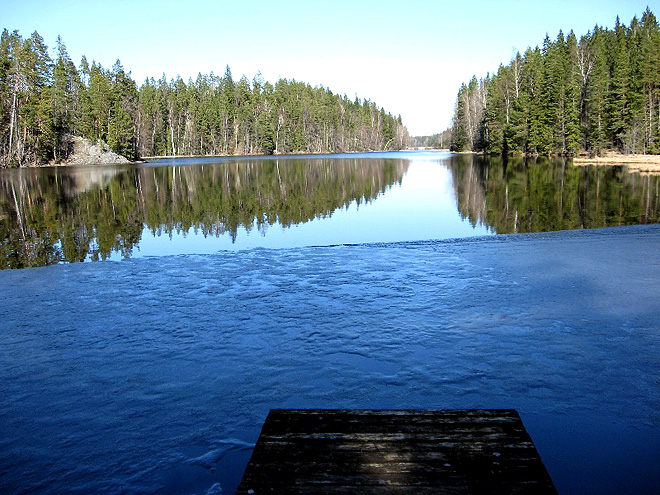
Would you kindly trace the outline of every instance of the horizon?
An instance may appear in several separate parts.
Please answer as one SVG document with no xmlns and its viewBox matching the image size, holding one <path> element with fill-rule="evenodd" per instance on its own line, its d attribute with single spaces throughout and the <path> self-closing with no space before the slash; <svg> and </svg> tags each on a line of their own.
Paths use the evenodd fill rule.
<svg viewBox="0 0 660 495">
<path fill-rule="evenodd" d="M 349 2 L 342 0 L 325 12 L 325 6 L 296 1 L 273 4 L 259 0 L 252 3 L 248 14 L 239 6 L 207 1 L 191 1 L 184 7 L 170 0 L 156 4 L 118 0 L 95 4 L 74 0 L 40 6 L 35 0 L 5 6 L 5 28 L 9 31 L 18 30 L 24 38 L 37 30 L 53 55 L 58 34 L 77 67 L 83 56 L 109 70 L 117 59 L 140 87 L 147 78 L 160 79 L 164 74 L 168 81 L 179 76 L 185 81 L 212 72 L 221 76 L 229 65 L 235 81 L 244 76 L 251 82 L 258 72 L 273 85 L 280 78 L 324 87 L 336 94 L 371 101 L 394 116 L 400 116 L 412 136 L 425 136 L 439 133 L 450 126 L 457 92 L 461 84 L 496 72 L 500 64 L 507 65 L 515 53 L 541 45 L 546 34 L 555 39 L 561 29 L 565 34 L 573 30 L 578 37 L 598 26 L 612 28 L 618 15 L 623 24 L 628 25 L 634 16 L 640 17 L 647 7 L 647 2 L 583 2 L 578 5 L 564 0 L 548 5 L 534 5 L 515 0 L 494 4 L 481 0 L 471 3 L 469 7 L 425 0 L 413 0 L 404 11 L 394 2 Z"/>
</svg>

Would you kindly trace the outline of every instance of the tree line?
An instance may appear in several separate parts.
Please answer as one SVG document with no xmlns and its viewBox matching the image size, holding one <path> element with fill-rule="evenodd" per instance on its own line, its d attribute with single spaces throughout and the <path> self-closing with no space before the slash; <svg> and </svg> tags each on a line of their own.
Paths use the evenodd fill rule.
<svg viewBox="0 0 660 495">
<path fill-rule="evenodd" d="M 423 136 L 414 136 L 411 142 L 411 146 L 415 148 L 423 148 L 448 149 L 451 142 L 451 129 L 445 129 L 443 132 L 431 135 Z"/>
<path fill-rule="evenodd" d="M 62 40 L 58 37 L 52 59 L 42 37 L 36 31 L 25 40 L 18 31 L 9 32 L 4 29 L 0 42 L 0 166 L 19 166 L 64 161 L 72 151 L 69 135 L 81 136 L 96 142 L 102 139 L 115 152 L 130 159 L 147 156 L 226 155 L 343 152 L 401 149 L 407 146 L 410 138 L 400 116 L 395 117 L 369 100 L 338 95 L 323 87 L 315 87 L 294 80 L 280 79 L 273 86 L 258 73 L 251 82 L 244 76 L 234 81 L 229 66 L 222 77 L 211 73 L 186 82 L 180 77 L 168 81 L 164 75 L 159 79 L 147 78 L 139 88 L 118 60 L 109 70 L 83 56 L 78 67 L 73 63 Z"/>
<path fill-rule="evenodd" d="M 606 150 L 615 150 L 624 153 L 660 153 L 660 32 L 655 15 L 647 8 L 640 19 L 634 17 L 628 27 L 617 18 L 613 29 L 598 27 L 579 38 L 571 31 L 566 37 L 561 30 L 554 42 L 547 34 L 541 48 L 527 49 L 523 55 L 517 52 L 508 65 L 501 65 L 496 73 L 480 79 L 474 77 L 458 90 L 451 132 L 451 149 L 455 151 L 470 151 L 492 153 L 553 154 L 570 155 L 584 151 L 593 154 L 601 154 Z"/>
</svg>

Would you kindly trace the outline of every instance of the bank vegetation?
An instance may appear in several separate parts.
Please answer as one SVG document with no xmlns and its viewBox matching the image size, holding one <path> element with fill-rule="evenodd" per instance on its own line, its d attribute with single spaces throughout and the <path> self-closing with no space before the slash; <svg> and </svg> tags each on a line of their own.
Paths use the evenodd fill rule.
<svg viewBox="0 0 660 495">
<path fill-rule="evenodd" d="M 58 37 L 52 58 L 42 37 L 36 31 L 26 39 L 17 31 L 10 32 L 5 29 L 0 40 L 0 167 L 63 163 L 72 152 L 70 135 L 85 138 L 94 143 L 106 143 L 113 152 L 132 160 L 142 156 L 233 155 L 379 151 L 405 148 L 411 139 L 399 116 L 393 116 L 369 100 L 338 95 L 327 89 L 292 80 L 280 79 L 273 85 L 258 74 L 250 81 L 244 76 L 235 81 L 228 66 L 223 75 L 199 74 L 195 80 L 148 78 L 139 87 L 118 60 L 109 70 L 83 56 L 78 67 L 73 63 L 62 39 Z"/>
<path fill-rule="evenodd" d="M 597 156 L 611 150 L 624 154 L 660 154 L 660 32 L 655 15 L 647 8 L 640 18 L 634 17 L 628 26 L 617 17 L 613 30 L 597 26 L 580 37 L 571 30 L 566 36 L 561 30 L 553 41 L 547 34 L 541 47 L 529 48 L 522 54 L 516 53 L 508 65 L 501 65 L 496 73 L 479 79 L 475 76 L 458 90 L 452 128 L 451 149 L 455 151 L 470 151 L 503 154 L 549 155 L 574 155 L 580 153 Z"/>
</svg>

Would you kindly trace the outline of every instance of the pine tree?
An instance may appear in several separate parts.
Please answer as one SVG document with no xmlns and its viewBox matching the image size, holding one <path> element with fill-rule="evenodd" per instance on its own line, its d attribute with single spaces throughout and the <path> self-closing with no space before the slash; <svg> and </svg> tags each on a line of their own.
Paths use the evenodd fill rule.
<svg viewBox="0 0 660 495">
<path fill-rule="evenodd" d="M 14 76 L 16 81 L 15 91 L 14 95 L 17 99 L 14 109 L 14 126 L 18 126 L 20 132 L 16 134 L 16 152 L 15 156 L 19 164 L 32 162 L 48 156 L 48 148 L 52 148 L 50 141 L 51 131 L 47 128 L 51 123 L 50 115 L 43 110 L 46 105 L 43 100 L 49 96 L 42 94 L 50 85 L 51 61 L 47 48 L 42 37 L 35 31 L 31 36 L 23 42 L 16 55 Z"/>
<path fill-rule="evenodd" d="M 607 36 L 611 42 L 610 55 L 611 75 L 610 79 L 611 83 L 607 98 L 607 105 L 606 109 L 607 115 L 607 140 L 613 143 L 618 148 L 624 151 L 624 135 L 630 122 L 629 113 L 630 83 L 629 79 L 631 74 L 629 47 L 628 49 L 629 37 L 626 27 L 622 25 L 617 17 L 614 32 Z"/>
<path fill-rule="evenodd" d="M 53 125 L 53 155 L 56 162 L 67 157 L 68 151 L 65 136 L 69 134 L 77 135 L 80 116 L 80 104 L 82 85 L 78 71 L 73 63 L 61 38 L 58 36 L 56 49 L 57 55 L 53 70 L 53 79 L 51 89 L 52 115 Z"/>
<path fill-rule="evenodd" d="M 609 41 L 609 33 L 596 26 L 589 42 L 594 54 L 594 60 L 593 69 L 584 91 L 584 111 L 582 117 L 583 124 L 586 128 L 586 150 L 599 156 L 607 146 L 608 138 L 608 122 L 609 92 L 611 78 L 609 69 L 607 48 Z"/>
<path fill-rule="evenodd" d="M 633 18 L 628 28 L 617 17 L 614 30 L 597 27 L 578 39 L 572 31 L 566 38 L 561 30 L 554 42 L 546 34 L 542 49 L 528 49 L 522 58 L 517 54 L 506 67 L 502 65 L 488 86 L 482 131 L 474 117 L 480 113 L 480 88 L 474 84 L 476 78 L 459 89 L 452 128 L 452 149 L 485 150 L 489 152 L 520 151 L 529 154 L 572 154 L 582 150 L 599 154 L 610 147 L 626 153 L 660 152 L 660 29 L 653 13 L 647 8 L 641 19 Z"/>
<path fill-rule="evenodd" d="M 582 146 L 583 141 L 582 130 L 580 124 L 580 112 L 582 104 L 581 93 L 582 95 L 583 73 L 580 69 L 579 56 L 579 49 L 577 39 L 572 30 L 566 40 L 564 74 L 566 75 L 564 101 L 564 114 L 563 118 L 564 128 L 564 136 L 562 153 L 571 155 L 577 152 Z"/>
<path fill-rule="evenodd" d="M 526 54 L 526 61 L 524 65 L 523 76 L 523 85 L 525 92 L 529 97 L 529 121 L 527 137 L 525 149 L 527 153 L 536 154 L 544 151 L 541 146 L 546 132 L 546 123 L 544 119 L 546 108 L 544 101 L 543 88 L 544 81 L 543 66 L 543 56 L 538 46 L 533 50 L 528 50 Z"/>
<path fill-rule="evenodd" d="M 129 159 L 137 159 L 137 142 L 135 128 L 138 100 L 138 95 L 136 86 L 130 75 L 126 74 L 118 59 L 113 66 L 109 76 L 111 83 L 111 104 L 108 128 L 108 143 L 113 151 Z"/>
<path fill-rule="evenodd" d="M 221 117 L 222 127 L 222 138 L 223 154 L 227 154 L 234 153 L 235 148 L 234 139 L 234 125 L 236 108 L 235 105 L 235 89 L 231 71 L 228 65 L 223 76 L 220 83 L 220 107 L 219 109 Z"/>
<path fill-rule="evenodd" d="M 450 148 L 452 151 L 459 152 L 466 150 L 468 139 L 468 134 L 466 128 L 466 123 L 467 119 L 466 115 L 467 91 L 467 87 L 463 84 L 462 84 L 457 96 L 452 127 L 451 141 Z"/>
<path fill-rule="evenodd" d="M 512 96 L 510 92 L 509 82 L 509 75 L 506 68 L 501 65 L 498 71 L 488 85 L 486 107 L 484 117 L 484 142 L 486 151 L 497 154 L 508 153 L 508 137 L 508 129 Z"/>
<path fill-rule="evenodd" d="M 90 67 L 86 57 L 82 57 L 79 68 L 75 67 L 61 38 L 56 41 L 54 62 L 48 56 L 48 49 L 37 32 L 25 40 L 16 32 L 4 30 L 0 42 L 0 155 L 2 166 L 65 160 L 69 151 L 67 134 L 81 135 L 95 142 L 105 141 L 112 150 L 131 159 L 141 155 L 228 154 L 378 150 L 407 146 L 409 136 L 402 122 L 369 100 L 356 99 L 355 103 L 324 88 L 282 79 L 274 87 L 258 75 L 251 84 L 245 76 L 234 82 L 229 66 L 222 77 L 200 74 L 195 81 L 172 80 L 147 78 L 139 89 L 118 60 L 109 71 L 93 60 Z M 480 85 L 471 95 L 473 99 L 485 95 Z M 470 129 L 474 137 L 474 124 Z"/>
<path fill-rule="evenodd" d="M 643 30 L 636 16 L 631 22 L 628 46 L 629 58 L 630 64 L 629 69 L 630 73 L 628 85 L 629 94 L 625 125 L 623 132 L 623 150 L 627 153 L 639 153 L 644 151 L 646 143 L 645 140 L 645 121 L 644 108 L 645 100 L 643 86 Z"/>
<path fill-rule="evenodd" d="M 93 61 L 90 69 L 88 86 L 86 90 L 86 100 L 83 105 L 86 115 L 84 128 L 86 132 L 85 137 L 94 142 L 100 140 L 107 141 L 111 116 L 112 103 L 111 88 L 111 83 L 105 71 L 102 66 Z"/>
<path fill-rule="evenodd" d="M 643 90 L 644 104 L 644 133 L 645 151 L 655 153 L 660 152 L 660 143 L 658 139 L 660 131 L 660 32 L 655 15 L 647 8 L 641 17 L 640 32 L 640 82 Z"/>
</svg>

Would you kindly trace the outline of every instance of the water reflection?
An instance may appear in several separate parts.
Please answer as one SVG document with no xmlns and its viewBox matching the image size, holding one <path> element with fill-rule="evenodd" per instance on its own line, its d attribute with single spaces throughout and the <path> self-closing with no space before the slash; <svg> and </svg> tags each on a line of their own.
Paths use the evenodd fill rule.
<svg viewBox="0 0 660 495">
<path fill-rule="evenodd" d="M 453 176 L 458 208 L 462 216 L 474 225 L 485 224 L 498 234 L 524 232 L 539 232 L 656 223 L 660 222 L 660 177 L 656 175 L 641 175 L 637 173 L 628 173 L 624 167 L 574 167 L 565 159 L 531 158 L 509 158 L 505 161 L 498 157 L 458 155 L 447 161 Z"/>
<path fill-rule="evenodd" d="M 3 269 L 46 265 L 62 261 L 104 260 L 116 251 L 128 258 L 142 238 L 144 225 L 156 235 L 193 232 L 205 236 L 229 235 L 234 240 L 239 229 L 264 231 L 268 226 L 277 223 L 285 227 L 323 217 L 354 202 L 370 202 L 390 186 L 400 182 L 407 169 L 408 162 L 400 159 L 340 159 L 319 158 L 306 160 L 253 160 L 183 166 L 55 169 L 30 169 L 7 171 L 0 175 L 0 234 Z"/>
<path fill-rule="evenodd" d="M 103 260 L 113 255 L 132 257 L 138 246 L 149 255 L 214 252 L 235 242 L 238 248 L 259 246 L 280 247 L 341 243 L 435 239 L 499 233 L 534 232 L 660 222 L 659 177 L 629 173 L 622 167 L 575 167 L 565 160 L 502 158 L 434 153 L 395 153 L 375 156 L 297 158 L 293 159 L 194 160 L 180 164 L 87 168 L 49 168 L 0 171 L 0 269 L 47 265 L 63 261 Z M 172 238 L 185 241 L 187 248 L 164 246 Z M 224 245 L 214 242 L 200 249 L 200 242 L 222 238 Z M 273 225 L 283 226 L 287 239 L 277 231 L 267 231 Z M 250 231 L 258 233 L 250 239 Z"/>
</svg>

